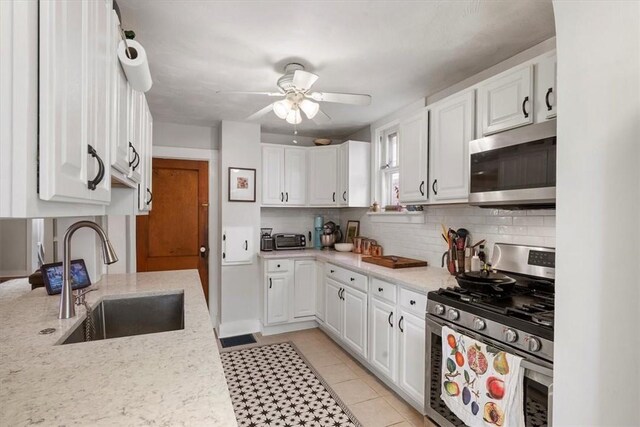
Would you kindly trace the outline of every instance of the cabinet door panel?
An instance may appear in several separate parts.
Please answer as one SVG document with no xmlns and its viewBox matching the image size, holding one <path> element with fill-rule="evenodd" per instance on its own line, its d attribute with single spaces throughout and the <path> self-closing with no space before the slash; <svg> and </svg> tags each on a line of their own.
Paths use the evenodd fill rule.
<svg viewBox="0 0 640 427">
<path fill-rule="evenodd" d="M 298 317 L 313 316 L 315 312 L 316 270 L 316 265 L 315 261 L 295 261 L 295 271 L 293 295 L 293 317 Z"/>
<path fill-rule="evenodd" d="M 545 58 L 536 65 L 536 113 L 535 122 L 542 122 L 556 117 L 557 111 L 557 59 L 555 54 Z"/>
<path fill-rule="evenodd" d="M 142 98 L 143 94 L 134 90 L 128 83 L 126 87 L 127 94 L 126 98 L 128 103 L 128 117 L 127 136 L 128 140 L 132 145 L 131 151 L 137 152 L 140 160 L 133 164 L 130 171 L 129 178 L 137 183 L 142 183 L 142 171 L 146 161 L 144 148 L 141 138 L 141 122 Z"/>
<path fill-rule="evenodd" d="M 344 306 L 343 323 L 343 339 L 349 345 L 361 356 L 366 357 L 367 315 L 367 295 L 364 293 L 346 286 L 342 294 Z"/>
<path fill-rule="evenodd" d="M 337 159 L 337 147 L 322 147 L 320 148 L 311 148 L 308 154 L 309 168 L 309 204 L 315 206 L 337 206 L 337 194 L 336 196 L 338 182 Z"/>
<path fill-rule="evenodd" d="M 329 330 L 338 336 L 342 335 L 343 304 L 340 295 L 342 287 L 339 283 L 327 278 L 325 282 L 325 325 Z"/>
<path fill-rule="evenodd" d="M 112 120 L 111 127 L 112 131 L 111 136 L 112 143 L 111 158 L 111 164 L 117 170 L 127 175 L 130 171 L 129 160 L 129 153 L 133 151 L 129 148 L 128 131 L 129 121 L 128 117 L 129 109 L 129 103 L 127 87 L 128 83 L 118 59 L 117 54 L 112 55 L 112 74 L 113 80 L 112 93 L 113 97 L 112 102 Z M 121 38 L 119 31 L 119 20 L 114 10 L 112 13 L 112 48 L 115 53 Z"/>
<path fill-rule="evenodd" d="M 425 343 L 425 319 L 418 317 L 401 309 L 398 323 L 399 333 L 399 371 L 398 384 L 403 390 L 417 402 L 424 402 L 424 385 Z"/>
<path fill-rule="evenodd" d="M 44 200 L 75 201 L 89 201 L 91 197 L 87 184 L 87 173 L 89 134 L 88 94 L 90 82 L 89 49 L 91 48 L 88 21 L 93 2 L 40 2 L 39 25 L 40 38 L 39 69 L 39 102 L 40 106 L 39 121 L 40 198 Z"/>
<path fill-rule="evenodd" d="M 428 173 L 428 111 L 422 110 L 418 113 L 400 122 L 399 130 L 399 165 L 400 169 L 399 184 L 399 196 L 401 202 L 417 202 L 426 201 L 428 197 L 427 179 Z"/>
<path fill-rule="evenodd" d="M 475 109 L 473 91 L 469 91 L 459 95 L 455 95 L 432 107 L 432 139 L 431 143 L 432 161 L 432 172 L 431 186 L 433 190 L 432 200 L 436 201 L 449 200 L 468 200 L 469 176 L 469 143 L 474 137 L 474 121 Z"/>
<path fill-rule="evenodd" d="M 325 291 L 324 268 L 324 263 L 322 262 L 316 261 L 316 315 L 321 321 L 325 320 Z"/>
<path fill-rule="evenodd" d="M 262 146 L 262 153 L 263 182 L 262 187 L 262 205 L 280 205 L 284 203 L 284 172 L 285 168 L 284 161 L 284 148 L 280 147 Z"/>
<path fill-rule="evenodd" d="M 394 307 L 376 298 L 371 298 L 371 307 L 370 324 L 371 328 L 370 355 L 370 361 L 378 370 L 389 378 L 395 381 L 395 354 L 396 350 L 395 333 L 393 322 L 395 322 L 394 313 Z"/>
<path fill-rule="evenodd" d="M 307 153 L 305 149 L 299 149 L 287 148 L 284 152 L 284 180 L 285 204 L 295 206 L 304 206 L 306 202 L 307 174 Z"/>
<path fill-rule="evenodd" d="M 338 170 L 339 180 L 336 197 L 338 206 L 347 206 L 349 199 L 349 146 L 346 142 L 339 146 L 338 153 Z"/>
<path fill-rule="evenodd" d="M 533 107 L 534 103 L 533 96 L 532 66 L 527 66 L 489 80 L 479 88 L 479 96 L 480 114 L 483 134 L 486 135 L 533 123 Z"/>
<path fill-rule="evenodd" d="M 267 279 L 267 324 L 279 323 L 288 321 L 289 316 L 288 309 L 289 305 L 288 276 L 284 274 L 277 275 L 269 275 Z"/>
</svg>

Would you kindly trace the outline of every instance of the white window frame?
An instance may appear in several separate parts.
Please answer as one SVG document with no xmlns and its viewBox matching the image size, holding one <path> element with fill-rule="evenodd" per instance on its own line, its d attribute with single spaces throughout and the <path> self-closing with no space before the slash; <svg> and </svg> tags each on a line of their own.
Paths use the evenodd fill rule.
<svg viewBox="0 0 640 427">
<path fill-rule="evenodd" d="M 390 169 L 384 169 L 386 158 L 386 136 L 395 131 L 398 132 L 398 143 L 401 144 L 399 133 L 400 120 L 394 120 L 374 130 L 374 143 L 372 161 L 372 186 L 372 200 L 377 201 L 383 208 L 386 202 L 386 185 L 383 181 L 390 172 Z M 399 172 L 399 164 L 391 170 Z"/>
</svg>

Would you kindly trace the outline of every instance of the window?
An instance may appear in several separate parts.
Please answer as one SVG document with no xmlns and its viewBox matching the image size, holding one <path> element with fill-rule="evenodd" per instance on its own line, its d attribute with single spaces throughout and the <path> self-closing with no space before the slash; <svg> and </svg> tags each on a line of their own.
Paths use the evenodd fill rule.
<svg viewBox="0 0 640 427">
<path fill-rule="evenodd" d="M 381 145 L 380 149 L 381 157 L 381 164 L 380 185 L 382 202 L 382 206 L 391 205 L 396 205 L 400 204 L 399 197 L 399 140 L 398 127 L 394 126 L 383 131 L 381 137 Z"/>
</svg>

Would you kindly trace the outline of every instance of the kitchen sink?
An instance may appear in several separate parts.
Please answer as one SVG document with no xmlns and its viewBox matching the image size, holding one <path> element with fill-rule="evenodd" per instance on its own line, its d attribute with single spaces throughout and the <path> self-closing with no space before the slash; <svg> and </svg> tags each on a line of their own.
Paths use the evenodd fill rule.
<svg viewBox="0 0 640 427">
<path fill-rule="evenodd" d="M 68 344 L 130 336 L 163 332 L 184 329 L 184 293 L 140 296 L 104 300 L 92 308 L 90 316 L 77 326 L 72 332 L 61 344 Z M 90 336 L 86 337 L 87 327 L 90 331 Z"/>
</svg>

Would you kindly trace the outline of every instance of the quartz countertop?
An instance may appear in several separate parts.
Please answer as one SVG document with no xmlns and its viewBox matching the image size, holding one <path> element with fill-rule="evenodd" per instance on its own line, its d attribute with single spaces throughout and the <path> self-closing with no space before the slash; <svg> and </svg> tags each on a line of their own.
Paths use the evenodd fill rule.
<svg viewBox="0 0 640 427">
<path fill-rule="evenodd" d="M 362 261 L 362 255 L 346 252 L 340 252 L 332 250 L 302 249 L 298 250 L 260 252 L 259 256 L 266 260 L 273 259 L 314 259 L 327 262 L 398 284 L 415 291 L 425 293 L 443 288 L 457 285 L 455 278 L 445 269 L 437 267 L 420 267 L 393 269 L 369 263 Z"/>
<path fill-rule="evenodd" d="M 92 287 L 100 290 L 87 294 L 87 302 L 92 306 L 107 298 L 117 298 L 135 295 L 151 295 L 184 292 L 184 329 L 175 331 L 56 346 L 85 318 L 84 307 L 77 307 L 77 317 L 64 320 L 57 319 L 60 295 L 49 296 L 42 287 L 15 298 L 3 298 L 0 291 L 0 424 L 16 426 L 29 425 L 94 425 L 233 426 L 237 425 L 206 303 L 197 270 L 112 275 L 107 275 Z M 39 330 L 55 327 L 55 333 L 41 336 Z"/>
</svg>

